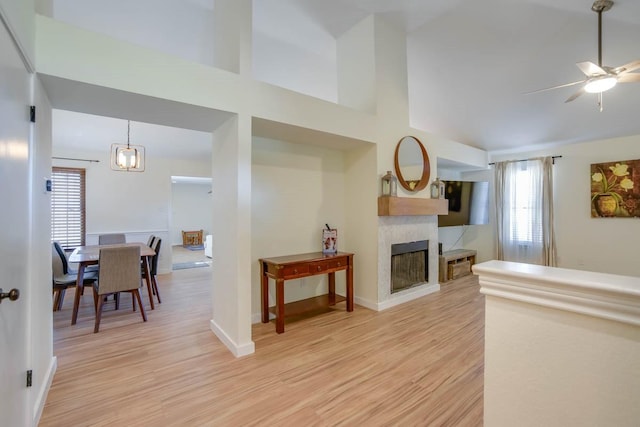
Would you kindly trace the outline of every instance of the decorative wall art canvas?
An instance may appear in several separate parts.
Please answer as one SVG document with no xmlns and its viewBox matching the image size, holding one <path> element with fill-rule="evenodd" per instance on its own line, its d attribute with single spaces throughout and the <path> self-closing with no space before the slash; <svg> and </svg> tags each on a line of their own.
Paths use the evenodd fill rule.
<svg viewBox="0 0 640 427">
<path fill-rule="evenodd" d="M 591 217 L 640 217 L 640 159 L 638 160 L 630 160 L 592 164 L 590 173 L 591 181 Z"/>
</svg>

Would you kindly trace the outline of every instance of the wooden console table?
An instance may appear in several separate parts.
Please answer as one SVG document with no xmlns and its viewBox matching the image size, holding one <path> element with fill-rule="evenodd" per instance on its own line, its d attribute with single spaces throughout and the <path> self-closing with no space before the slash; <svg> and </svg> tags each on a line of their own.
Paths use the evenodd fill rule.
<svg viewBox="0 0 640 427">
<path fill-rule="evenodd" d="M 335 271 L 346 270 L 346 302 L 348 312 L 353 311 L 353 253 L 339 252 L 335 254 L 325 254 L 321 252 L 311 253 L 260 259 L 261 277 L 261 295 L 262 301 L 261 314 L 263 323 L 269 323 L 269 308 L 268 285 L 269 277 L 276 281 L 276 303 L 275 307 L 276 325 L 276 333 L 284 333 L 284 325 L 285 307 L 299 303 L 284 304 L 284 281 L 322 274 L 328 274 L 328 296 L 314 298 L 324 299 L 330 306 L 345 300 L 345 298 L 335 293 Z"/>
<path fill-rule="evenodd" d="M 475 263 L 477 250 L 458 249 L 456 250 L 448 251 L 439 256 L 439 281 L 443 283 L 444 282 L 468 275 L 472 273 L 471 268 Z"/>
</svg>

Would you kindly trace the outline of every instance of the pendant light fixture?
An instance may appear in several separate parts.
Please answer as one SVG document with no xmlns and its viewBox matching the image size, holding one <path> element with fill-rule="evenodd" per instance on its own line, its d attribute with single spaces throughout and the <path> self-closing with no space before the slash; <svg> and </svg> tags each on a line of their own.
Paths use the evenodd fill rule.
<svg viewBox="0 0 640 427">
<path fill-rule="evenodd" d="M 111 159 L 110 164 L 112 170 L 136 172 L 143 172 L 145 167 L 145 150 L 143 146 L 130 144 L 130 121 L 127 121 L 127 145 L 115 143 L 111 145 Z"/>
</svg>

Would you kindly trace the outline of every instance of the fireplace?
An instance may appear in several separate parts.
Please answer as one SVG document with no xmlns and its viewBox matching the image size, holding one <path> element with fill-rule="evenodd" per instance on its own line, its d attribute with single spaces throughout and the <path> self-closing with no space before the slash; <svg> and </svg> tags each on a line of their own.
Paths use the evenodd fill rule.
<svg viewBox="0 0 640 427">
<path fill-rule="evenodd" d="M 391 294 L 416 286 L 424 284 L 428 282 L 428 240 L 421 240 L 412 242 L 396 244 L 391 244 Z"/>
</svg>

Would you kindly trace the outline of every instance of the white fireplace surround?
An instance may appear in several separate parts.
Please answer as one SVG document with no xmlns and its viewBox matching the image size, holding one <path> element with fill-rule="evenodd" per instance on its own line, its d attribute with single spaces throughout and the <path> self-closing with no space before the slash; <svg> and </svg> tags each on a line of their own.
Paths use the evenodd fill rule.
<svg viewBox="0 0 640 427">
<path fill-rule="evenodd" d="M 438 282 L 438 238 L 437 215 L 427 216 L 378 216 L 378 300 L 375 309 L 383 310 L 440 290 L 440 286 Z M 428 239 L 428 283 L 414 287 L 391 294 L 391 245 L 410 242 Z"/>
</svg>

